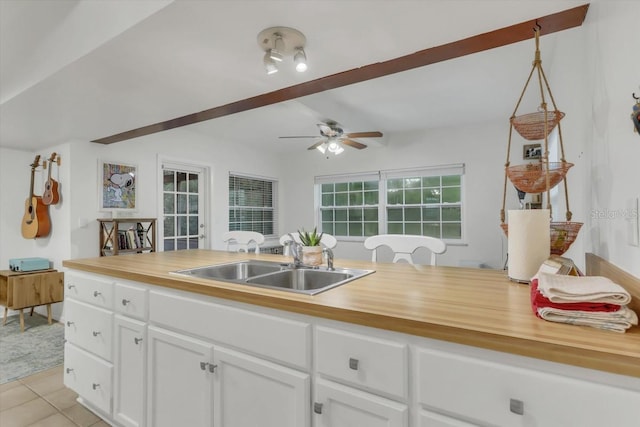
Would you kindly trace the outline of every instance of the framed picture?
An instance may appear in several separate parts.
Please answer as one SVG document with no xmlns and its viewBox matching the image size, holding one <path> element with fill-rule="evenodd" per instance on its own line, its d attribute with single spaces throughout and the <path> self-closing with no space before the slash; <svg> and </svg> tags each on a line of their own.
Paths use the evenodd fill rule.
<svg viewBox="0 0 640 427">
<path fill-rule="evenodd" d="M 523 158 L 524 160 L 528 160 L 541 159 L 542 157 L 542 151 L 541 144 L 525 144 L 523 147 Z"/>
<path fill-rule="evenodd" d="M 118 162 L 113 162 L 100 160 L 98 165 L 99 199 L 99 211 L 115 211 L 126 210 L 135 211 L 137 207 L 136 203 L 137 199 L 137 166 L 135 165 Z"/>
</svg>

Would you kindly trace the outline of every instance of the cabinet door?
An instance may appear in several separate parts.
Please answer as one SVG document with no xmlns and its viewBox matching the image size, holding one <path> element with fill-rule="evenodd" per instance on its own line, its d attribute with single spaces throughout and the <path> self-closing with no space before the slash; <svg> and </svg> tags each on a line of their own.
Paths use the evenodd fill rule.
<svg viewBox="0 0 640 427">
<path fill-rule="evenodd" d="M 148 404 L 147 425 L 155 427 L 171 427 L 182 426 L 197 427 L 212 426 L 213 374 L 210 370 L 213 357 L 213 345 L 206 342 L 149 325 L 148 332 L 147 400 Z"/>
<path fill-rule="evenodd" d="M 214 362 L 216 366 L 214 396 L 214 407 L 215 425 L 221 427 L 245 427 L 250 426 L 273 427 L 310 427 L 310 376 L 304 373 L 224 348 L 216 347 L 214 354 Z"/>
<path fill-rule="evenodd" d="M 125 427 L 139 427 L 144 425 L 144 394 L 145 388 L 146 328 L 144 323 L 116 315 L 115 320 L 114 384 L 114 402 L 113 417 Z"/>
<path fill-rule="evenodd" d="M 404 427 L 408 426 L 408 409 L 406 405 L 355 389 L 320 379 L 317 379 L 315 389 L 316 393 L 314 407 L 316 427 Z"/>
</svg>

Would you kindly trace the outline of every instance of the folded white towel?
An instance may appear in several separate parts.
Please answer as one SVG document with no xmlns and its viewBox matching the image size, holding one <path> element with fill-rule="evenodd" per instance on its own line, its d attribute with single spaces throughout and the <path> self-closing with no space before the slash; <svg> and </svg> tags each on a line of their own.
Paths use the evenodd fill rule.
<svg viewBox="0 0 640 427">
<path fill-rule="evenodd" d="M 614 312 L 592 312 L 572 310 L 565 310 L 547 307 L 537 309 L 541 318 L 549 321 L 594 327 L 600 329 L 609 330 L 617 332 L 624 332 L 632 326 L 638 324 L 638 317 L 634 311 L 625 306 L 621 306 L 619 310 Z"/>
<path fill-rule="evenodd" d="M 578 302 L 591 302 L 608 303 L 620 305 L 627 305 L 631 300 L 631 295 L 621 286 L 605 277 L 597 276 L 575 276 L 551 274 L 540 272 L 538 279 L 538 289 L 542 294 L 553 302 L 561 303 Z"/>
</svg>

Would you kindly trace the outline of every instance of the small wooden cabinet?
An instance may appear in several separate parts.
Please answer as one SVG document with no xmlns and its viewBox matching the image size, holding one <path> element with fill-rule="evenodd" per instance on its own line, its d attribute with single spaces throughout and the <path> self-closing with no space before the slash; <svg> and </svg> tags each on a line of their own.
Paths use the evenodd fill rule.
<svg viewBox="0 0 640 427">
<path fill-rule="evenodd" d="M 0 305 L 5 306 L 4 313 L 3 325 L 6 324 L 8 309 L 20 310 L 20 321 L 21 331 L 24 331 L 24 316 L 23 309 L 43 305 L 47 305 L 48 320 L 50 325 L 52 323 L 51 310 L 51 303 L 61 302 L 64 297 L 64 273 L 53 270 L 45 270 L 30 272 L 16 272 L 9 270 L 2 270 L 0 273 Z"/>
<path fill-rule="evenodd" d="M 156 218 L 110 218 L 108 219 L 97 219 L 100 225 L 100 256 L 114 256 L 127 253 L 156 252 Z"/>
</svg>

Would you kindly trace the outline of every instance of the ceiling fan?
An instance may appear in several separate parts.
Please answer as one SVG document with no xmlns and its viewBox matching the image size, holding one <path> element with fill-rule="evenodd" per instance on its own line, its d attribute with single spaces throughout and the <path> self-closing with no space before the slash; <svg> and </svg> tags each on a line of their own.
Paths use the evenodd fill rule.
<svg viewBox="0 0 640 427">
<path fill-rule="evenodd" d="M 312 145 L 307 150 L 319 149 L 323 154 L 327 151 L 336 155 L 344 151 L 344 145 L 359 149 L 363 149 L 368 146 L 351 138 L 368 138 L 383 137 L 382 133 L 377 131 L 349 133 L 345 133 L 341 125 L 333 120 L 328 120 L 317 124 L 320 132 L 320 138 Z M 282 136 L 279 138 L 318 138 L 318 136 Z"/>
</svg>

